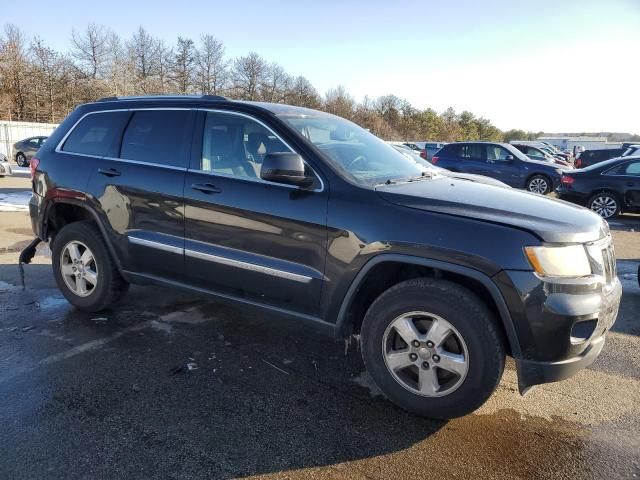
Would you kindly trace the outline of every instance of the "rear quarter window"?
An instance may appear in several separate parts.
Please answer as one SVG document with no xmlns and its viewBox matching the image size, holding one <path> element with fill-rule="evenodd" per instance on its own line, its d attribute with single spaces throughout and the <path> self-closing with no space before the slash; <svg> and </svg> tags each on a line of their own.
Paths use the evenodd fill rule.
<svg viewBox="0 0 640 480">
<path fill-rule="evenodd" d="M 73 129 L 65 141 L 61 150 L 65 152 L 82 154 L 96 156 L 116 156 L 117 152 L 120 135 L 129 116 L 128 111 L 119 111 L 117 112 L 97 112 L 89 114 L 82 119 Z"/>
</svg>

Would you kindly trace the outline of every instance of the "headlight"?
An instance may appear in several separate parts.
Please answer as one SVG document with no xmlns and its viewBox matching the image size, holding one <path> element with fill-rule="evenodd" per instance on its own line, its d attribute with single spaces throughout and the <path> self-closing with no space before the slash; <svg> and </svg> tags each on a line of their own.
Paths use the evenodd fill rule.
<svg viewBox="0 0 640 480">
<path fill-rule="evenodd" d="M 539 275 L 549 277 L 578 277 L 592 274 L 590 263 L 586 252 L 584 246 L 580 245 L 569 245 L 556 247 L 547 246 L 525 247 L 524 251 L 529 261 L 534 269 Z"/>
</svg>

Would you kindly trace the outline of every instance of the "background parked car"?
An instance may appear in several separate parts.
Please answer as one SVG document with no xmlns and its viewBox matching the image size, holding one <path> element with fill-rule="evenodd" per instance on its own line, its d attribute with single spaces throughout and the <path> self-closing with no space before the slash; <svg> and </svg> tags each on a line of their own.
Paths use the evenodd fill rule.
<svg viewBox="0 0 640 480">
<path fill-rule="evenodd" d="M 574 165 L 577 168 L 584 168 L 609 159 L 619 157 L 625 152 L 622 148 L 615 148 L 613 149 L 608 149 L 586 150 L 577 155 Z"/>
<path fill-rule="evenodd" d="M 12 170 L 9 162 L 7 158 L 4 154 L 0 153 L 0 178 L 12 175 Z"/>
<path fill-rule="evenodd" d="M 548 194 L 559 184 L 562 172 L 558 165 L 532 160 L 510 144 L 502 143 L 476 142 L 448 143 L 432 157 L 432 163 L 452 171 L 483 175 L 497 179 L 513 187 L 526 189 L 531 192 L 542 194 Z"/>
<path fill-rule="evenodd" d="M 572 168 L 571 164 L 567 161 L 561 159 L 548 153 L 540 148 L 528 145 L 512 143 L 512 145 L 530 158 L 534 160 L 551 162 L 560 165 L 564 168 Z"/>
<path fill-rule="evenodd" d="M 633 156 L 607 160 L 581 169 L 566 172 L 561 179 L 561 184 L 557 190 L 559 197 L 565 200 L 584 205 L 596 212 L 606 219 L 611 218 L 623 212 L 640 212 L 640 156 Z"/>
<path fill-rule="evenodd" d="M 423 159 L 427 160 L 431 160 L 434 154 L 440 150 L 440 149 L 446 145 L 446 143 L 438 142 L 425 142 L 424 150 L 420 154 Z"/>
<path fill-rule="evenodd" d="M 624 144 L 623 147 L 624 151 L 621 156 L 625 157 L 634 155 L 640 155 L 640 145 L 636 144 L 625 146 Z"/>
<path fill-rule="evenodd" d="M 16 142 L 13 146 L 14 157 L 17 164 L 22 167 L 28 166 L 31 159 L 48 137 L 44 136 L 36 136 L 34 137 L 30 137 Z"/>
</svg>

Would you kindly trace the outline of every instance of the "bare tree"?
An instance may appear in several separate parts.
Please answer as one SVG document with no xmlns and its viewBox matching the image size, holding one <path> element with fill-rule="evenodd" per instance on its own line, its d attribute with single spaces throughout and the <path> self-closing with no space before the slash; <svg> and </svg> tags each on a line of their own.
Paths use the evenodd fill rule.
<svg viewBox="0 0 640 480">
<path fill-rule="evenodd" d="M 72 47 L 71 54 L 78 62 L 77 66 L 88 76 L 93 79 L 96 79 L 104 73 L 105 65 L 109 56 L 109 31 L 103 26 L 91 22 L 84 31 L 78 32 L 74 29 L 72 32 Z"/>
<path fill-rule="evenodd" d="M 136 80 L 137 91 L 144 94 L 152 92 L 154 87 L 154 81 L 157 75 L 159 66 L 159 60 L 158 55 L 160 46 L 158 40 L 153 37 L 143 28 L 139 27 L 138 31 L 134 33 L 131 40 L 127 43 L 127 47 L 132 65 L 133 69 L 133 73 Z"/>
<path fill-rule="evenodd" d="M 56 115 L 55 108 L 57 92 L 59 89 L 58 79 L 60 75 L 61 63 L 58 54 L 50 48 L 45 45 L 41 38 L 35 37 L 31 45 L 31 49 L 36 65 L 34 73 L 34 77 L 42 84 L 43 94 L 45 96 L 48 113 L 48 119 L 51 123 L 56 121 Z M 36 113 L 36 122 L 38 116 Z"/>
<path fill-rule="evenodd" d="M 26 44 L 24 35 L 18 27 L 9 23 L 4 29 L 4 38 L 0 39 L 0 79 L 1 91 L 5 92 L 9 106 L 8 111 L 8 116 L 9 120 L 13 119 L 20 120 L 26 119 L 27 98 L 28 94 L 26 87 L 26 78 L 29 66 L 26 50 Z"/>
<path fill-rule="evenodd" d="M 194 43 L 191 39 L 178 37 L 172 70 L 172 76 L 179 93 L 185 94 L 190 92 L 193 83 L 195 58 L 196 54 Z"/>
<path fill-rule="evenodd" d="M 321 105 L 320 96 L 309 80 L 302 76 L 296 76 L 290 83 L 289 89 L 286 93 L 285 101 L 290 104 L 312 108 L 317 108 Z"/>
<path fill-rule="evenodd" d="M 261 98 L 265 101 L 275 103 L 283 102 L 291 82 L 291 77 L 285 72 L 284 68 L 275 62 L 273 62 L 267 67 L 261 89 Z"/>
<path fill-rule="evenodd" d="M 174 53 L 172 47 L 167 47 L 163 41 L 159 41 L 158 44 L 157 59 L 158 65 L 157 72 L 158 82 L 157 93 L 164 94 L 171 91 L 170 79 L 171 75 L 171 70 L 173 67 L 173 61 Z"/>
<path fill-rule="evenodd" d="M 353 117 L 354 113 L 355 101 L 346 91 L 344 86 L 341 85 L 336 88 L 331 89 L 326 92 L 324 106 L 325 110 L 336 115 L 349 119 Z"/>
<path fill-rule="evenodd" d="M 228 80 L 228 71 L 229 63 L 224 57 L 224 48 L 223 43 L 211 35 L 202 35 L 200 41 L 200 47 L 197 52 L 196 59 L 196 82 L 198 90 L 203 94 L 208 94 L 219 95 L 223 92 Z"/>
<path fill-rule="evenodd" d="M 234 62 L 232 73 L 233 83 L 233 87 L 236 95 L 242 99 L 247 100 L 259 100 L 259 88 L 263 83 L 268 69 L 268 65 L 262 57 L 255 52 L 251 52 L 246 56 L 237 58 Z"/>
</svg>

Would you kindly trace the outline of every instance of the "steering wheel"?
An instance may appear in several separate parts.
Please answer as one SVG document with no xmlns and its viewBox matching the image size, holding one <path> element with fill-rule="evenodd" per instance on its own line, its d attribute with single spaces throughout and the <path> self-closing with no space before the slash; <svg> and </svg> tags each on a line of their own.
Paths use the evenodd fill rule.
<svg viewBox="0 0 640 480">
<path fill-rule="evenodd" d="M 350 162 L 349 163 L 347 167 L 347 170 L 351 170 L 354 165 L 361 161 L 367 160 L 365 159 L 367 158 L 363 155 L 359 155 L 356 157 Z"/>
</svg>

